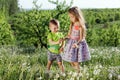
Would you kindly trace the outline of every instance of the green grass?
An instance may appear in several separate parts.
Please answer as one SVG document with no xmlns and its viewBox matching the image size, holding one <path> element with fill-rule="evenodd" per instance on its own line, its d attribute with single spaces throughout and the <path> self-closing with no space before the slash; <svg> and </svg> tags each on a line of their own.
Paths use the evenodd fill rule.
<svg viewBox="0 0 120 80">
<path fill-rule="evenodd" d="M 62 76 L 60 75 L 60 71 L 58 68 L 57 63 L 56 65 L 55 61 L 51 68 L 51 72 L 49 78 L 47 74 L 45 74 L 46 67 L 47 61 L 47 54 L 45 49 L 40 49 L 35 52 L 30 54 L 28 53 L 22 53 L 24 49 L 16 48 L 13 49 L 9 47 L 1 47 L 0 50 L 0 80 L 119 80 L 120 78 L 120 48 L 118 47 L 104 47 L 90 48 L 91 56 L 91 60 L 86 62 L 80 63 L 81 68 L 81 73 L 78 75 L 68 62 L 64 62 L 65 69 L 66 71 L 64 75 Z"/>
</svg>

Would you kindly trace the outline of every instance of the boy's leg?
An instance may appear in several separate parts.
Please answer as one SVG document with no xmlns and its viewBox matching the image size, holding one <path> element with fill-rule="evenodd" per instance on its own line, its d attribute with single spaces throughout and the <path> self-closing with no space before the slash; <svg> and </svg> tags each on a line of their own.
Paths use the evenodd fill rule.
<svg viewBox="0 0 120 80">
<path fill-rule="evenodd" d="M 52 64 L 52 61 L 50 61 L 48 60 L 47 67 L 47 69 L 49 72 Z"/>
<path fill-rule="evenodd" d="M 48 50 L 48 60 L 47 67 L 47 71 L 50 71 L 51 66 L 54 60 L 54 55 L 50 52 Z"/>
<path fill-rule="evenodd" d="M 56 57 L 58 65 L 62 72 L 64 72 L 64 67 L 62 62 L 62 58 L 60 54 L 56 55 Z"/>
<path fill-rule="evenodd" d="M 63 73 L 64 71 L 64 67 L 62 62 L 57 62 L 59 67 L 60 68 Z"/>
</svg>

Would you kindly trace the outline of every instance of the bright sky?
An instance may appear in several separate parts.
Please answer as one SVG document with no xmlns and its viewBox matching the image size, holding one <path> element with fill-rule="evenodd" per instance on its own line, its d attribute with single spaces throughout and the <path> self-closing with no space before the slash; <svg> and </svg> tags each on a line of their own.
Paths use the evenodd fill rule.
<svg viewBox="0 0 120 80">
<path fill-rule="evenodd" d="M 120 0 L 73 0 L 73 6 L 78 6 L 80 8 L 120 8 Z M 31 9 L 33 6 L 33 2 L 32 4 L 33 0 L 19 0 L 19 6 L 25 9 Z M 45 9 L 54 9 L 55 7 L 56 6 L 48 2 L 48 0 L 38 0 L 37 4 L 39 5 L 42 4 L 42 7 L 40 8 Z M 66 0 L 67 4 L 69 4 L 71 0 Z M 58 0 L 61 1 L 65 1 L 63 0 Z M 55 1 L 57 0 L 52 0 Z"/>
</svg>

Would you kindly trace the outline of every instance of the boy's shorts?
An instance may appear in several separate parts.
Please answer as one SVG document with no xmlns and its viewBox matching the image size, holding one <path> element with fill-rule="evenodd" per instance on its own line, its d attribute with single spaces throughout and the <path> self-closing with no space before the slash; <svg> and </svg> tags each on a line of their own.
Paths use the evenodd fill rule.
<svg viewBox="0 0 120 80">
<path fill-rule="evenodd" d="M 62 58 L 60 54 L 56 54 L 49 51 L 48 52 L 48 59 L 49 61 L 53 61 L 56 60 L 58 62 L 62 62 Z"/>
</svg>

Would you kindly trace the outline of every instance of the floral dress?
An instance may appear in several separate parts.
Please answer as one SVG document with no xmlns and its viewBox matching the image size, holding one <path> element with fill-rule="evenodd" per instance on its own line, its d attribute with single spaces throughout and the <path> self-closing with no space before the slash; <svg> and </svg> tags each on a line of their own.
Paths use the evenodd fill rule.
<svg viewBox="0 0 120 80">
<path fill-rule="evenodd" d="M 68 39 L 65 46 L 64 51 L 61 55 L 63 60 L 70 62 L 83 62 L 91 59 L 91 58 L 88 46 L 86 40 L 84 40 L 78 44 L 78 47 L 74 48 L 71 46 L 75 43 L 77 43 L 80 37 L 80 31 L 78 26 L 73 26 L 72 29 L 70 36 L 70 39 Z"/>
</svg>

